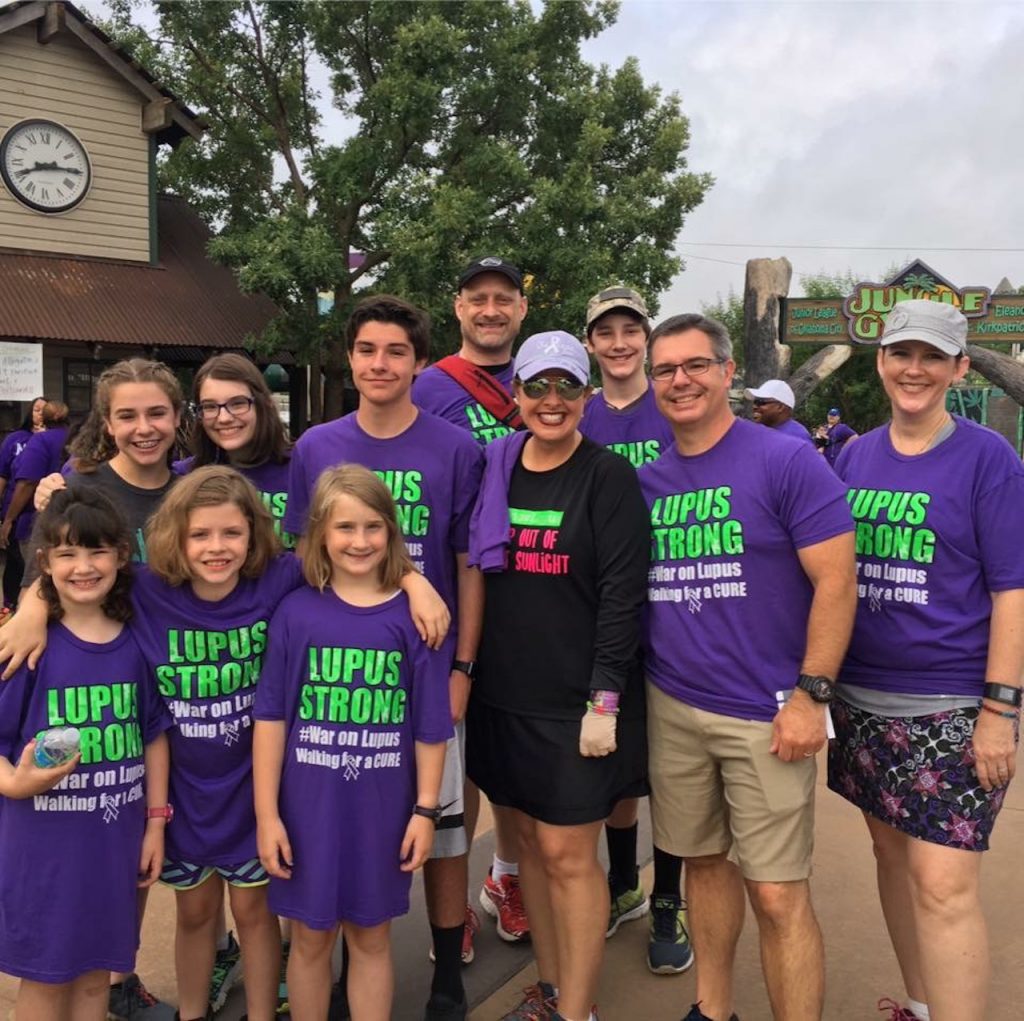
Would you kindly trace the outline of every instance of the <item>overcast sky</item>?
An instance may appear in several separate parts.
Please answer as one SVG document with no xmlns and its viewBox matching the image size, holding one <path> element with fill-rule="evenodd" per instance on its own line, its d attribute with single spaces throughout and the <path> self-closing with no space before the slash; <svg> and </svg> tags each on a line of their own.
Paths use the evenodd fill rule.
<svg viewBox="0 0 1024 1021">
<path fill-rule="evenodd" d="M 794 267 L 793 295 L 801 294 L 800 275 L 851 270 L 859 279 L 876 280 L 887 268 L 920 258 L 955 285 L 995 286 L 1004 275 L 1018 287 L 1024 283 L 1024 2 L 907 2 L 846 0 L 745 3 L 710 0 L 624 0 L 618 22 L 584 49 L 589 60 L 618 67 L 629 54 L 639 58 L 646 81 L 678 93 L 691 126 L 690 168 L 717 178 L 702 205 L 686 221 L 677 246 L 687 265 L 661 302 L 662 314 L 694 309 L 743 286 L 746 259 L 787 256 Z M 344 130 L 338 112 L 327 110 L 328 129 Z"/>
<path fill-rule="evenodd" d="M 712 172 L 717 182 L 685 224 L 677 245 L 687 267 L 662 300 L 662 313 L 693 309 L 732 288 L 742 293 L 747 258 L 787 256 L 794 267 L 794 294 L 799 294 L 799 275 L 851 270 L 860 278 L 875 280 L 887 268 L 919 257 L 954 284 L 995 286 L 1003 276 L 1024 285 L 1024 5 L 1017 3 L 772 2 L 748 3 L 625 0 L 617 24 L 587 47 L 591 60 L 618 65 L 628 53 L 640 58 L 645 79 L 679 94 L 691 126 L 690 169 Z"/>
</svg>

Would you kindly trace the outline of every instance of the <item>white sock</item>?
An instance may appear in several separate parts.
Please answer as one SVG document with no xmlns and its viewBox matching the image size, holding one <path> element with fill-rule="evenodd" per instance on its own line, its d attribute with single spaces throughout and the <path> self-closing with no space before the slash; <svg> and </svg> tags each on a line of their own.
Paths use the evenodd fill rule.
<svg viewBox="0 0 1024 1021">
<path fill-rule="evenodd" d="M 907 1009 L 911 1010 L 920 1021 L 931 1021 L 929 1009 L 927 1005 L 908 997 L 906 1005 Z"/>
<path fill-rule="evenodd" d="M 518 876 L 518 862 L 505 862 L 495 854 L 493 858 L 492 869 L 492 878 L 496 883 L 502 876 Z"/>
</svg>

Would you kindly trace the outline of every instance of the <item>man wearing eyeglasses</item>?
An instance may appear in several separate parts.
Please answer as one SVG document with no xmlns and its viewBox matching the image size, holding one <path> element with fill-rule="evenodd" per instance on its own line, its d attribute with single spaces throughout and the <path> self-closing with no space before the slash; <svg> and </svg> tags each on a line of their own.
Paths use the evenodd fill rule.
<svg viewBox="0 0 1024 1021">
<path fill-rule="evenodd" d="M 814 445 L 814 441 L 806 428 L 792 417 L 795 406 L 795 396 L 790 386 L 782 380 L 770 379 L 757 388 L 749 388 L 743 392 L 745 397 L 753 403 L 753 420 L 781 433 L 793 436 Z"/>
<path fill-rule="evenodd" d="M 826 708 L 851 631 L 856 600 L 853 525 L 842 486 L 808 444 L 735 417 L 728 402 L 735 369 L 728 333 L 720 323 L 699 315 L 680 315 L 661 322 L 651 333 L 647 349 L 655 397 L 674 434 L 674 447 L 638 473 L 651 516 L 652 551 L 647 628 L 648 721 L 652 815 L 656 845 L 686 860 L 685 882 L 697 975 L 696 1001 L 684 1021 L 732 1021 L 732 964 L 742 925 L 745 889 L 758 920 L 764 974 L 775 1019 L 821 1018 L 824 980 L 823 944 L 807 887 L 813 846 L 814 757 L 826 741 Z"/>
</svg>

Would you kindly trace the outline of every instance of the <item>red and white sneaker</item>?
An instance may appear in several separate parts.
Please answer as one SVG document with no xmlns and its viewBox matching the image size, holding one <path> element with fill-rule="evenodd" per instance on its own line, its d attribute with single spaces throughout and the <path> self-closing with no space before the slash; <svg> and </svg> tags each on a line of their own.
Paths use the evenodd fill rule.
<svg viewBox="0 0 1024 1021">
<path fill-rule="evenodd" d="M 889 1016 L 888 1021 L 920 1021 L 920 1018 L 914 1012 L 898 1003 L 890 998 L 883 998 L 878 1001 L 877 1008 L 880 1013 L 889 1012 Z"/>
<path fill-rule="evenodd" d="M 529 925 L 522 899 L 522 895 L 518 876 L 505 875 L 495 882 L 489 869 L 488 875 L 483 884 L 480 895 L 480 904 L 488 914 L 495 918 L 499 937 L 508 942 L 520 942 L 529 938 Z"/>
</svg>

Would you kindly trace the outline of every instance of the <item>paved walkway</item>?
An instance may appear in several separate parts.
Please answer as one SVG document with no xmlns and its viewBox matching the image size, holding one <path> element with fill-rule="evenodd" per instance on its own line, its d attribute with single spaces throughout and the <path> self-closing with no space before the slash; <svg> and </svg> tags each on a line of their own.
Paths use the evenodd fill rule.
<svg viewBox="0 0 1024 1021">
<path fill-rule="evenodd" d="M 813 896 L 826 941 L 828 981 L 825 1021 L 863 1021 L 880 1016 L 874 1007 L 879 997 L 901 995 L 898 973 L 888 944 L 874 888 L 874 868 L 866 832 L 858 812 L 823 787 L 819 779 L 816 851 Z M 982 892 L 990 928 L 994 972 L 991 1006 L 986 1021 L 1017 1021 L 1024 1016 L 1024 930 L 1019 923 L 1024 902 L 1018 868 L 1024 846 L 1024 776 L 1012 788 L 996 830 L 994 846 L 987 856 Z M 651 975 L 645 967 L 646 922 L 625 924 L 608 944 L 599 997 L 602 1021 L 679 1021 L 694 998 L 693 972 L 669 977 Z M 472 1006 L 471 1021 L 496 1021 L 518 1001 L 520 989 L 536 979 L 528 947 L 515 947 L 502 943 L 485 917 L 475 962 L 463 971 Z M 420 1021 L 430 979 L 429 937 L 418 876 L 413 887 L 412 912 L 393 926 L 397 982 L 393 1021 Z M 163 887 L 153 891 L 144 929 L 138 969 L 153 992 L 172 1002 L 175 992 L 173 969 L 173 895 Z M 738 953 L 736 1009 L 743 1021 L 770 1021 L 770 1012 L 759 969 L 756 930 L 750 911 Z M 472 856 L 472 873 L 476 892 L 494 847 L 486 808 Z M 15 981 L 0 975 L 0 1017 L 6 1017 L 13 1000 Z M 235 992 L 219 1019 L 237 1021 L 245 1010 L 241 992 Z M 645 810 L 641 823 L 641 853 L 649 846 L 650 832 Z M 648 890 L 652 881 L 650 866 L 643 873 Z"/>
</svg>

